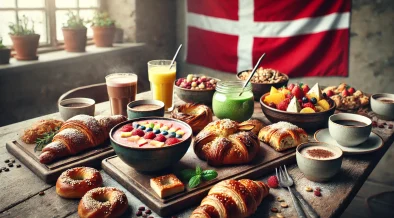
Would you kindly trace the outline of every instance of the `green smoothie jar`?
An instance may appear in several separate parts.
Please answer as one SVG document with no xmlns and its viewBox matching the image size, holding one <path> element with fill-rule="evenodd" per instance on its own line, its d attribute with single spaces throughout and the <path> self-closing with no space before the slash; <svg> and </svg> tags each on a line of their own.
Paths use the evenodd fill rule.
<svg viewBox="0 0 394 218">
<path fill-rule="evenodd" d="M 238 95 L 242 92 L 242 88 L 246 81 L 221 81 L 217 83 L 216 90 L 213 97 L 212 104 L 213 111 L 216 117 L 220 119 L 224 119 L 227 118 L 239 122 L 245 121 L 251 118 L 253 114 L 254 110 L 254 102 L 252 89 L 251 82 L 246 86 L 241 96 Z"/>
</svg>

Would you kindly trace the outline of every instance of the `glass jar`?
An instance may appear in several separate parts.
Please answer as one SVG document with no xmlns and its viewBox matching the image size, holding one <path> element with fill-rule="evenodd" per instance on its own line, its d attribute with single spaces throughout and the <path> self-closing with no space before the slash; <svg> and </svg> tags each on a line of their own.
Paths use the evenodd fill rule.
<svg viewBox="0 0 394 218">
<path fill-rule="evenodd" d="M 220 119 L 228 118 L 235 121 L 240 122 L 250 119 L 252 117 L 254 110 L 254 102 L 252 89 L 251 82 L 246 86 L 241 96 L 239 96 L 245 83 L 245 81 L 221 81 L 217 83 L 216 90 L 213 97 L 212 104 L 213 111 L 216 117 Z"/>
</svg>

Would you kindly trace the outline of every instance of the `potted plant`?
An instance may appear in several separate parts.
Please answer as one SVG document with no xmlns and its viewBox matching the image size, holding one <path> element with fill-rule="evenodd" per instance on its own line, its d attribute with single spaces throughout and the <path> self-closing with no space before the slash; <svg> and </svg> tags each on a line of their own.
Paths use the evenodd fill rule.
<svg viewBox="0 0 394 218">
<path fill-rule="evenodd" d="M 11 23 L 9 26 L 10 32 L 9 34 L 13 42 L 13 47 L 16 52 L 15 58 L 18 60 L 37 60 L 38 58 L 37 54 L 37 50 L 39 43 L 40 35 L 35 33 L 34 28 L 34 21 L 30 20 L 32 25 L 29 25 L 29 20 L 25 15 L 16 23 Z"/>
<path fill-rule="evenodd" d="M 86 22 L 82 19 L 78 16 L 80 15 L 75 14 L 71 11 L 69 11 L 67 15 L 68 17 L 67 23 L 63 25 L 62 30 L 64 38 L 65 50 L 69 52 L 85 52 L 85 50 L 87 39 L 87 29 L 85 26 Z"/>
<path fill-rule="evenodd" d="M 115 21 L 110 18 L 107 13 L 104 13 L 96 12 L 92 20 L 93 38 L 94 41 L 97 47 L 112 47 L 113 42 L 116 29 L 115 26 Z"/>
<path fill-rule="evenodd" d="M 2 41 L 4 40 L 0 37 L 0 64 L 9 64 L 9 60 L 11 56 L 11 49 L 10 49 L 3 45 Z"/>
</svg>

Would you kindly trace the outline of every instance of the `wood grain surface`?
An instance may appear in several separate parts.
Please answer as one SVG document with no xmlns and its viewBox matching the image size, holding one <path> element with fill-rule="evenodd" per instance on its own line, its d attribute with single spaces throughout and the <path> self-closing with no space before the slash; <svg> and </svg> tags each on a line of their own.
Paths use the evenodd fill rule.
<svg viewBox="0 0 394 218">
<path fill-rule="evenodd" d="M 295 187 L 316 210 L 322 217 L 339 217 L 350 203 L 377 164 L 394 140 L 394 134 L 393 129 L 388 128 L 388 124 L 394 124 L 394 122 L 381 121 L 377 122 L 386 122 L 385 128 L 373 128 L 374 132 L 381 136 L 385 143 L 381 149 L 373 153 L 354 156 L 345 156 L 342 164 L 342 168 L 339 174 L 329 182 L 325 183 L 316 183 L 308 181 L 303 175 L 295 164 L 288 165 L 289 172 L 295 181 Z M 78 217 L 77 212 L 77 206 L 80 200 L 68 200 L 60 198 L 55 192 L 55 188 L 51 185 L 46 183 L 38 177 L 23 164 L 21 168 L 10 168 L 9 172 L 0 172 L 0 179 L 1 188 L 0 195 L 0 217 Z M 1 127 L 0 128 L 0 167 L 6 167 L 4 160 L 15 157 L 6 151 L 6 142 L 17 139 L 21 130 L 28 128 L 35 122 L 41 119 L 48 119 L 50 118 L 59 119 L 60 115 L 56 113 Z M 289 204 L 289 208 L 282 209 L 281 214 L 287 217 L 297 217 L 288 193 L 286 189 L 271 189 L 270 194 L 261 204 L 255 214 L 250 217 L 257 218 L 275 216 L 269 209 L 272 207 L 276 207 L 280 208 L 279 203 L 275 200 L 278 195 Z M 133 195 L 124 187 L 112 178 L 104 171 L 100 170 L 103 177 L 105 186 L 117 187 L 125 192 L 129 202 L 129 209 L 123 217 L 136 217 L 135 214 L 139 207 L 145 205 L 138 197 Z M 110 114 L 109 102 L 107 102 L 96 105 L 96 114 Z M 304 191 L 305 186 L 318 187 L 322 188 L 322 197 L 316 197 L 311 193 Z M 188 217 L 198 204 L 173 215 L 179 217 Z M 274 171 L 270 171 L 263 174 L 259 175 L 258 180 L 265 181 L 270 176 L 274 174 Z M 137 99 L 151 99 L 151 93 L 148 92 L 137 95 Z M 255 112 L 261 111 L 260 107 L 256 102 Z M 374 120 L 378 120 L 369 111 L 368 115 L 372 116 Z M 38 194 L 41 190 L 46 193 L 42 196 Z M 176 104 L 182 103 L 176 97 Z M 259 117 L 261 120 L 266 121 L 265 117 Z M 152 216 L 159 217 L 157 214 L 153 213 Z M 17 159 L 16 163 L 21 163 Z"/>
</svg>

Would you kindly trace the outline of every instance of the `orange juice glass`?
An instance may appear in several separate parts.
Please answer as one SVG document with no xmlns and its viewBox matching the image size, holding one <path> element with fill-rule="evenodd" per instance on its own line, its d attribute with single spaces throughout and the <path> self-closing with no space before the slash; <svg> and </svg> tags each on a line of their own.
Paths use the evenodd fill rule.
<svg viewBox="0 0 394 218">
<path fill-rule="evenodd" d="M 165 110 L 172 111 L 174 107 L 173 100 L 173 95 L 174 91 L 173 89 L 174 83 L 176 79 L 176 61 L 173 65 L 169 70 L 171 60 L 153 60 L 148 62 L 148 75 L 150 83 L 151 91 L 153 95 L 153 99 L 162 101 L 165 105 Z"/>
</svg>

